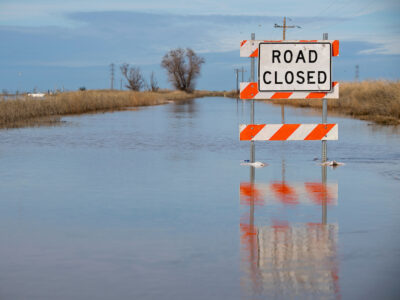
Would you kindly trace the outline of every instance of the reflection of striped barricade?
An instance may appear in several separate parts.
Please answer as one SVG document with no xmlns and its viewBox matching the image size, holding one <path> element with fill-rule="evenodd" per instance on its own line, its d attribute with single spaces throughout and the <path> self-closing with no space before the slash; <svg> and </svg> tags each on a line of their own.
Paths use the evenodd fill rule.
<svg viewBox="0 0 400 300">
<path fill-rule="evenodd" d="M 241 141 L 267 141 L 300 140 L 338 140 L 338 124 L 248 124 L 250 125 L 242 124 L 239 127 L 240 136 L 239 137 Z"/>
<path fill-rule="evenodd" d="M 306 295 L 317 295 L 321 298 L 336 299 L 339 295 L 339 270 L 337 260 L 337 247 L 338 225 L 314 223 L 298 224 L 293 225 L 286 221 L 274 220 L 271 226 L 256 226 L 244 223 L 240 224 L 241 241 L 242 283 L 243 288 L 248 289 L 252 292 L 256 291 L 273 298 L 292 299 L 302 298 Z"/>
<path fill-rule="evenodd" d="M 279 203 L 291 205 L 304 204 L 308 204 L 321 205 L 325 203 L 329 205 L 337 205 L 338 197 L 338 183 L 330 183 L 324 184 L 319 182 L 290 183 L 283 181 L 273 181 L 268 184 L 259 183 L 257 184 L 253 184 L 246 182 L 240 183 L 240 200 L 241 204 L 248 205 L 253 204 L 258 205 Z"/>
</svg>

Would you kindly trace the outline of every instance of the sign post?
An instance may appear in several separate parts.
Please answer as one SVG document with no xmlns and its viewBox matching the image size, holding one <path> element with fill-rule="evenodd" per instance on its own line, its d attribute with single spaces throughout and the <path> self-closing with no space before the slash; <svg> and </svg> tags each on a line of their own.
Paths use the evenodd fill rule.
<svg viewBox="0 0 400 300">
<path fill-rule="evenodd" d="M 254 82 L 255 80 L 255 57 L 251 57 L 251 81 Z M 251 141 L 251 145 L 250 162 L 253 163 L 254 163 L 255 159 L 255 148 L 254 141 Z M 251 113 L 250 120 L 251 124 L 254 124 L 254 117 L 255 111 L 254 104 L 255 106 L 254 99 L 253 98 L 251 105 Z M 255 38 L 255 33 L 252 33 L 251 36 L 251 38 L 254 42 Z"/>
<path fill-rule="evenodd" d="M 322 111 L 322 123 L 325 124 L 327 123 L 327 99 L 325 98 L 324 97 L 322 101 L 323 106 Z M 322 141 L 322 163 L 325 163 L 327 159 L 327 146 L 326 141 Z M 327 40 L 328 38 L 328 33 L 324 33 L 323 36 L 323 40 Z"/>
</svg>

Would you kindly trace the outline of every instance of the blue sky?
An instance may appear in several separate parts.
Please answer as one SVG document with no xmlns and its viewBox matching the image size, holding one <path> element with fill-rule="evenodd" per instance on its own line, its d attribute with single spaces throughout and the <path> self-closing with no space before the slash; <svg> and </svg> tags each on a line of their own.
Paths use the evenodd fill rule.
<svg viewBox="0 0 400 300">
<path fill-rule="evenodd" d="M 329 38 L 341 40 L 340 56 L 333 60 L 333 79 L 338 80 L 353 80 L 357 63 L 360 67 L 360 79 L 385 79 L 398 80 L 400 76 L 400 2 L 395 0 L 277 1 L 200 0 L 184 1 L 180 0 L 114 1 L 97 0 L 93 1 L 73 0 L 66 1 L 52 0 L 0 0 L 0 89 L 15 90 L 44 90 L 64 87 L 71 90 L 84 86 L 88 88 L 106 88 L 110 87 L 109 64 L 114 62 L 117 66 L 124 62 L 140 66 L 146 76 L 154 70 L 161 87 L 169 87 L 165 73 L 160 66 L 161 57 L 169 50 L 178 47 L 190 47 L 207 59 L 197 84 L 200 89 L 229 90 L 235 87 L 234 68 L 243 66 L 249 70 L 249 59 L 239 57 L 239 44 L 242 39 L 249 39 L 250 33 L 254 31 L 258 39 L 281 39 L 282 31 L 273 27 L 274 23 L 281 23 L 284 15 L 290 18 L 289 24 L 300 25 L 302 29 L 290 29 L 287 33 L 287 39 L 320 39 L 323 32 L 329 32 Z M 119 87 L 120 73 L 117 67 L 115 86 Z M 250 77 L 248 71 L 244 78 Z"/>
</svg>

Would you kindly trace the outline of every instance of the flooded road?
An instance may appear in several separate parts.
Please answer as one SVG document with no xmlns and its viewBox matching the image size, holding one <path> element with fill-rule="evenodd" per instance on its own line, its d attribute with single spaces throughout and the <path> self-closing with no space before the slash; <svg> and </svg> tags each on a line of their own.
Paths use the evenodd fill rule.
<svg viewBox="0 0 400 300">
<path fill-rule="evenodd" d="M 339 141 L 328 142 L 328 157 L 346 164 L 335 169 L 321 167 L 315 159 L 321 156 L 321 142 L 256 142 L 256 160 L 268 163 L 266 168 L 252 169 L 239 163 L 250 156 L 249 142 L 238 142 L 238 124 L 249 122 L 251 103 L 222 98 L 204 98 L 178 104 L 150 107 L 132 111 L 62 118 L 67 122 L 63 126 L 0 130 L 0 299 L 399 299 L 400 257 L 400 134 L 393 128 L 370 126 L 368 122 L 328 115 L 328 122 L 339 123 Z M 256 103 L 255 123 L 281 123 L 280 107 L 264 103 Z M 286 108 L 286 123 L 320 123 L 321 113 L 302 109 Z"/>
</svg>

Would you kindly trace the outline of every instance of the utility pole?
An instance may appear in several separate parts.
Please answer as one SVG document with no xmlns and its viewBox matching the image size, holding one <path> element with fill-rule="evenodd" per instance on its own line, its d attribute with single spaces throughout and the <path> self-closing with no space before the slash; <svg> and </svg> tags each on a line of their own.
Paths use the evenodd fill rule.
<svg viewBox="0 0 400 300">
<path fill-rule="evenodd" d="M 244 82 L 244 72 L 247 72 L 243 69 L 245 68 L 243 67 L 240 68 L 242 69 L 236 68 L 234 70 L 236 74 L 236 89 L 238 93 L 240 89 L 239 88 L 239 73 L 241 73 L 241 82 Z"/>
<path fill-rule="evenodd" d="M 236 68 L 234 70 L 236 74 L 236 92 L 239 93 L 239 73 L 240 69 Z"/>
<path fill-rule="evenodd" d="M 292 28 L 301 28 L 300 26 L 294 25 L 286 25 L 286 17 L 284 17 L 283 20 L 283 25 L 279 25 L 275 23 L 274 28 L 282 28 L 283 32 L 283 40 L 286 40 L 286 30 Z M 282 103 L 281 108 L 281 114 L 282 122 L 284 125 L 285 121 L 285 117 L 284 106 Z"/>
<path fill-rule="evenodd" d="M 122 90 L 122 83 L 123 81 L 121 77 L 120 82 L 120 90 Z"/>
<path fill-rule="evenodd" d="M 292 28 L 301 28 L 300 26 L 296 25 L 286 25 L 286 17 L 284 17 L 283 21 L 283 25 L 280 25 L 276 24 L 275 23 L 274 28 L 282 28 L 283 30 L 283 40 L 286 40 L 286 30 Z"/>
<path fill-rule="evenodd" d="M 111 90 L 115 89 L 114 88 L 114 63 L 111 63 L 110 65 L 111 81 Z"/>
<path fill-rule="evenodd" d="M 356 65 L 355 68 L 355 81 L 358 82 L 359 80 L 359 65 Z"/>
</svg>

